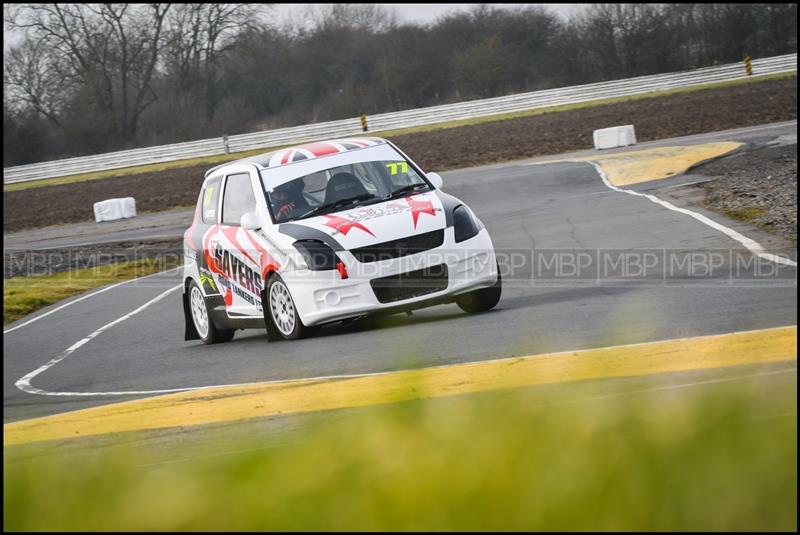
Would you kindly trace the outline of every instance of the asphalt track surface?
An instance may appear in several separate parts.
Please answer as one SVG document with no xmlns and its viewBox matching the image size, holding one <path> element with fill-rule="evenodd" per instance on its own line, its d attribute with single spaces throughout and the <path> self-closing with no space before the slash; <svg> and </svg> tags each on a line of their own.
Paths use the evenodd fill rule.
<svg viewBox="0 0 800 535">
<path fill-rule="evenodd" d="M 753 264 L 740 264 L 749 257 L 736 241 L 686 215 L 666 209 L 646 199 L 608 189 L 592 164 L 567 162 L 534 165 L 527 161 L 443 173 L 445 190 L 467 202 L 485 223 L 502 259 L 505 282 L 500 305 L 486 314 L 467 315 L 454 305 L 439 306 L 404 315 L 326 328 L 312 339 L 268 344 L 264 330 L 239 331 L 232 342 L 213 346 L 183 341 L 183 318 L 178 290 L 102 333 L 32 379 L 32 386 L 52 394 L 148 391 L 375 372 L 739 331 L 796 324 L 797 293 L 796 268 L 765 263 L 756 274 Z M 79 302 L 38 321 L 4 334 L 4 422 L 13 421 L 143 397 L 139 395 L 88 396 L 31 394 L 21 391 L 14 383 L 108 323 L 126 315 L 181 282 L 178 272 L 127 283 Z M 644 277 L 603 275 L 606 258 L 616 262 L 625 251 L 661 259 L 662 263 Z M 697 140 L 728 139 L 759 144 L 797 135 L 795 122 L 774 127 L 692 137 Z M 700 253 L 697 272 L 665 277 L 663 269 L 672 259 L 683 262 L 687 252 Z M 640 184 L 629 189 L 661 195 L 668 189 L 694 179 L 689 175 L 667 180 Z M 764 239 L 764 234 L 716 214 L 695 210 L 754 239 Z M 727 258 L 710 276 L 703 276 L 704 262 Z M 569 269 L 583 259 L 591 259 L 576 277 Z M 731 278 L 731 260 L 742 268 Z M 560 257 L 561 273 L 551 262 Z"/>
</svg>

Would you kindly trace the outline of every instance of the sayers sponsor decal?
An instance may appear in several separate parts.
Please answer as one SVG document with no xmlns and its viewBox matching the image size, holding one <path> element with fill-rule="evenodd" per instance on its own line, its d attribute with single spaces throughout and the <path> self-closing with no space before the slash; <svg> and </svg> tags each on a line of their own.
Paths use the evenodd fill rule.
<svg viewBox="0 0 800 535">
<path fill-rule="evenodd" d="M 398 201 L 393 201 L 377 207 L 368 206 L 357 208 L 349 212 L 346 217 L 354 221 L 361 221 L 373 219 L 407 211 L 411 209 L 407 203 Z"/>
<path fill-rule="evenodd" d="M 218 244 L 214 250 L 214 259 L 219 273 L 228 282 L 232 283 L 231 290 L 254 306 L 260 307 L 260 296 L 263 286 L 261 274 L 247 265 L 246 263 L 235 256 Z M 225 299 L 226 305 L 230 306 L 232 299 L 226 294 Z"/>
</svg>

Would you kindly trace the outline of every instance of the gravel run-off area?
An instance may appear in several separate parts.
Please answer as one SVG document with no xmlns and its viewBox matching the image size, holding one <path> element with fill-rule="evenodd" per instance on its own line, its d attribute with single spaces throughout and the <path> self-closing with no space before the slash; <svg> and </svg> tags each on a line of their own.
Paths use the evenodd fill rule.
<svg viewBox="0 0 800 535">
<path fill-rule="evenodd" d="M 736 219 L 746 221 L 765 230 L 776 233 L 796 243 L 797 235 L 797 144 L 740 151 L 730 156 L 707 163 L 696 168 L 692 171 L 714 179 L 701 185 L 705 192 L 705 207 Z"/>
</svg>

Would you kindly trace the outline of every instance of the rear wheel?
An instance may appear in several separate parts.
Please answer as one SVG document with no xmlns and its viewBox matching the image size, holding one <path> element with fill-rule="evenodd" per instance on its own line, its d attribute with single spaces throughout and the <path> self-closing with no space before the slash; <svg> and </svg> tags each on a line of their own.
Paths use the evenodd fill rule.
<svg viewBox="0 0 800 535">
<path fill-rule="evenodd" d="M 461 309 L 469 313 L 475 313 L 489 310 L 496 306 L 500 299 L 501 295 L 502 283 L 499 265 L 497 267 L 497 281 L 493 286 L 476 290 L 456 297 L 456 302 Z"/>
<path fill-rule="evenodd" d="M 235 333 L 235 329 L 217 329 L 214 325 L 210 317 L 204 296 L 196 282 L 192 281 L 189 288 L 189 300 L 192 319 L 196 330 L 201 340 L 206 344 L 212 344 L 230 341 L 233 337 Z"/>
<path fill-rule="evenodd" d="M 310 330 L 302 323 L 287 286 L 278 274 L 273 274 L 269 281 L 266 293 L 266 304 L 265 313 L 267 324 L 268 340 L 274 341 L 282 338 L 288 340 L 298 339 L 307 335 Z"/>
</svg>

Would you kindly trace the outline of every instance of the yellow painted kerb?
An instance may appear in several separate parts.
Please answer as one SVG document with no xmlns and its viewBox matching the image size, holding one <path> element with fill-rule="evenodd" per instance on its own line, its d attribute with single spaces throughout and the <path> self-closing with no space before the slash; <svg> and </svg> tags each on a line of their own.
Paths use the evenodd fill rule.
<svg viewBox="0 0 800 535">
<path fill-rule="evenodd" d="M 705 161 L 725 155 L 739 148 L 743 144 L 736 142 L 719 142 L 695 145 L 664 147 L 595 155 L 559 161 L 589 161 L 594 162 L 601 166 L 609 181 L 613 186 L 623 186 L 663 179 L 683 174 L 691 167 Z"/>
<path fill-rule="evenodd" d="M 179 393 L 114 404 L 12 423 L 4 424 L 4 445 L 149 429 L 192 426 L 217 422 L 396 402 L 425 398 L 555 383 L 615 377 L 637 376 L 679 371 L 796 359 L 796 326 L 595 349 L 469 363 L 349 378 L 299 380 L 280 383 L 260 383 Z"/>
</svg>

